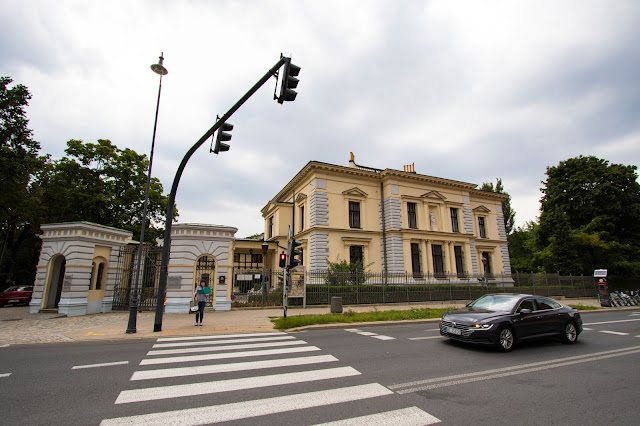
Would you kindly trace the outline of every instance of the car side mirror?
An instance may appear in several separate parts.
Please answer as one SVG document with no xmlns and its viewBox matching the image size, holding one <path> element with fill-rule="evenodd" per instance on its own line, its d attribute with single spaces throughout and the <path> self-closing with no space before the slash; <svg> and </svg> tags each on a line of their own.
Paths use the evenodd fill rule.
<svg viewBox="0 0 640 426">
<path fill-rule="evenodd" d="M 530 309 L 522 309 L 520 312 L 520 314 L 531 314 L 532 312 L 532 310 Z"/>
</svg>

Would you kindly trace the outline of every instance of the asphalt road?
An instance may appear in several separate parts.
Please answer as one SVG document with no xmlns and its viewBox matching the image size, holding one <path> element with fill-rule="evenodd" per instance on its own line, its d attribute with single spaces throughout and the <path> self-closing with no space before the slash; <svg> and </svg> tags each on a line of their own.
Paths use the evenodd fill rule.
<svg viewBox="0 0 640 426">
<path fill-rule="evenodd" d="M 190 337 L 177 339 L 30 345 L 0 347 L 0 395 L 4 424 L 54 425 L 173 424 L 202 424 L 227 421 L 236 424 L 317 424 L 355 418 L 353 424 L 427 424 L 440 421 L 444 424 L 634 424 L 640 392 L 640 310 L 584 313 L 585 330 L 576 345 L 566 345 L 552 340 L 525 344 L 506 354 L 485 348 L 470 346 L 440 338 L 436 323 L 396 325 L 237 336 L 216 336 L 209 339 Z"/>
</svg>

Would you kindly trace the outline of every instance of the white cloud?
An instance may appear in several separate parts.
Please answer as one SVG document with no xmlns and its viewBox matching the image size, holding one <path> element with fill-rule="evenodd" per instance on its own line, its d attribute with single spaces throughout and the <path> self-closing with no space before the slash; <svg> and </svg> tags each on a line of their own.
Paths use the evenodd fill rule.
<svg viewBox="0 0 640 426">
<path fill-rule="evenodd" d="M 519 225 L 538 216 L 539 190 L 546 168 L 577 154 L 594 155 L 624 164 L 640 164 L 639 144 L 640 74 L 640 5 L 633 1 L 390 1 L 192 1 L 186 2 L 113 0 L 109 2 L 13 0 L 0 3 L 0 34 L 5 42 L 0 53 L 0 73 L 28 86 L 33 95 L 28 112 L 31 127 L 44 152 L 60 158 L 69 139 L 110 139 L 118 146 L 149 154 L 159 79 L 148 68 L 163 51 L 169 73 L 163 80 L 153 172 L 169 192 L 179 162 L 191 146 L 279 59 L 280 52 L 293 55 L 293 62 L 302 67 L 297 101 L 280 106 L 272 100 L 275 78 L 268 81 L 229 121 L 235 125 L 230 151 L 217 156 L 209 154 L 209 140 L 191 158 L 181 180 L 177 200 L 181 222 L 208 222 L 239 227 L 239 237 L 262 231 L 260 209 L 310 160 L 347 165 L 349 151 L 354 151 L 358 163 L 381 168 L 399 168 L 414 161 L 417 172 L 479 184 L 500 177 L 512 198 Z"/>
</svg>

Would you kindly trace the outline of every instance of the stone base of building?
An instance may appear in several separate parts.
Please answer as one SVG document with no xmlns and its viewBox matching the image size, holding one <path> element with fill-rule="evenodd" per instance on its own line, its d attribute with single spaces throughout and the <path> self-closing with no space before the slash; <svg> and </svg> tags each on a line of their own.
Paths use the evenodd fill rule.
<svg viewBox="0 0 640 426">
<path fill-rule="evenodd" d="M 231 301 L 229 300 L 216 300 L 215 305 L 215 310 L 223 311 L 227 311 L 231 310 Z"/>
<path fill-rule="evenodd" d="M 87 313 L 87 304 L 86 299 L 82 300 L 75 299 L 69 300 L 61 299 L 58 306 L 58 312 L 61 314 L 66 314 L 68 317 L 86 315 Z"/>
<path fill-rule="evenodd" d="M 29 310 L 30 314 L 34 314 L 39 312 L 42 301 L 41 299 L 32 299 L 29 305 Z"/>
<path fill-rule="evenodd" d="M 187 298 L 167 297 L 164 312 L 168 314 L 185 314 L 189 312 L 191 298 Z"/>
</svg>

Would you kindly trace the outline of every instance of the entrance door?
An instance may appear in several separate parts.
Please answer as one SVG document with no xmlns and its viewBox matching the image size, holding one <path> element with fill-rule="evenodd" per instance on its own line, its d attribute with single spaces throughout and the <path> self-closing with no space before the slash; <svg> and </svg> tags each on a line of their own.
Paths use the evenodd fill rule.
<svg viewBox="0 0 640 426">
<path fill-rule="evenodd" d="M 66 258 L 60 254 L 52 260 L 52 272 L 50 278 L 48 294 L 45 309 L 53 309 L 58 308 L 62 290 L 65 272 Z"/>
</svg>

